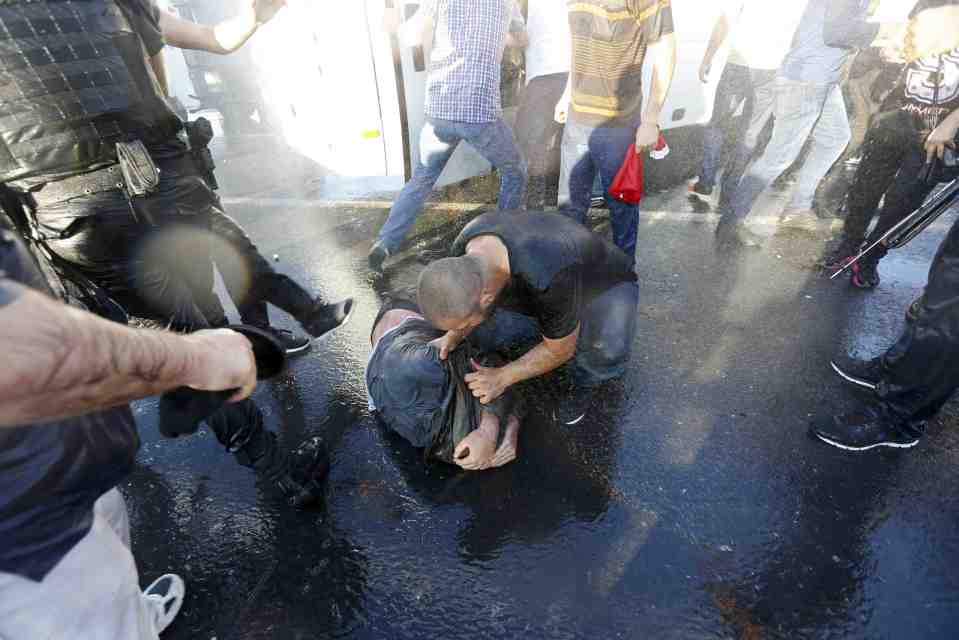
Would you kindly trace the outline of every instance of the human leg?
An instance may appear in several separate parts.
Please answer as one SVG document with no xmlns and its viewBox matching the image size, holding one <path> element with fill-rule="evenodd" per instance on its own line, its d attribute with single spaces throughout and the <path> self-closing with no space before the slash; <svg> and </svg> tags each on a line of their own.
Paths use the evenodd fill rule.
<svg viewBox="0 0 959 640">
<path fill-rule="evenodd" d="M 288 276 L 277 272 L 240 226 L 217 205 L 210 209 L 211 230 L 215 237 L 213 243 L 213 258 L 222 277 L 227 290 L 236 305 L 243 323 L 266 329 L 270 328 L 267 303 L 274 305 L 292 316 L 316 338 L 346 321 L 352 306 L 352 298 L 335 303 L 326 303 L 319 297 L 313 297 L 298 283 Z"/>
<path fill-rule="evenodd" d="M 377 244 L 381 245 L 389 254 L 395 253 L 408 233 L 422 209 L 424 203 L 461 139 L 452 126 L 456 123 L 435 119 L 428 119 L 420 133 L 419 146 L 419 161 L 410 180 L 404 187 L 394 204 L 386 221 L 378 234 Z"/>
<path fill-rule="evenodd" d="M 562 126 L 554 121 L 555 105 L 561 97 L 566 85 L 568 74 L 560 73 L 533 78 L 525 89 L 514 129 L 522 152 L 526 160 L 529 174 L 527 196 L 527 209 L 541 209 L 545 207 L 549 199 L 547 192 L 554 187 L 557 179 L 556 170 L 551 161 L 552 143 Z"/>
<path fill-rule="evenodd" d="M 626 371 L 636 333 L 639 295 L 639 285 L 634 282 L 625 282 L 609 290 L 595 299 L 587 308 L 582 321 L 573 370 L 573 381 L 577 386 L 590 387 L 620 376 Z"/>
<path fill-rule="evenodd" d="M 581 223 L 585 223 L 590 204 L 593 183 L 597 175 L 597 171 L 590 149 L 589 141 L 594 128 L 573 122 L 567 122 L 563 133 L 561 168 L 558 201 L 559 212 Z"/>
<path fill-rule="evenodd" d="M 500 211 L 510 211 L 521 210 L 525 205 L 527 178 L 527 170 L 526 163 L 519 151 L 512 130 L 502 118 L 492 123 L 476 124 L 457 123 L 456 128 L 461 138 L 472 146 L 500 172 L 500 185 L 498 207 Z"/>
<path fill-rule="evenodd" d="M 935 186 L 917 178 L 925 159 L 924 148 L 914 143 L 909 149 L 905 150 L 899 170 L 885 194 L 877 223 L 865 243 L 872 245 L 894 226 L 920 206 Z M 852 271 L 850 281 L 853 286 L 864 289 L 872 289 L 880 283 L 878 264 L 888 251 L 884 247 L 879 246 L 851 266 Z"/>
<path fill-rule="evenodd" d="M 810 139 L 811 146 L 799 174 L 792 198 L 786 209 L 793 211 L 811 211 L 816 191 L 821 181 L 848 145 L 852 135 L 841 88 L 837 84 L 828 94 L 823 104 L 821 114 L 812 131 Z"/>
<path fill-rule="evenodd" d="M 959 298 L 956 294 L 959 289 L 959 223 L 954 223 L 939 249 L 931 266 L 924 296 L 918 301 L 916 313 L 912 314 L 901 337 L 883 356 L 880 369 L 881 375 L 876 390 L 877 401 L 852 414 L 819 419 L 811 425 L 813 433 L 828 443 L 844 449 L 863 450 L 884 446 L 907 448 L 916 444 L 925 431 L 925 425 L 955 393 L 959 381 Z"/>
<path fill-rule="evenodd" d="M 635 152 L 635 128 L 598 127 L 594 129 L 589 138 L 589 151 L 598 172 L 609 209 L 613 241 L 631 260 L 635 260 L 639 210 L 638 205 L 623 202 L 609 196 L 609 187 L 622 165 L 628 151 Z"/>
<path fill-rule="evenodd" d="M 863 154 L 847 197 L 847 214 L 843 228 L 843 238 L 836 257 L 840 261 L 856 253 L 864 241 L 867 230 L 877 210 L 879 202 L 890 186 L 900 167 L 905 146 L 890 137 L 890 133 L 886 127 L 876 126 L 869 133 L 864 144 Z"/>
<path fill-rule="evenodd" d="M 721 160 L 723 148 L 730 130 L 730 123 L 734 115 L 752 91 L 752 86 L 748 68 L 727 62 L 717 87 L 712 117 L 704 133 L 704 147 L 703 158 L 699 174 L 698 185 L 710 189 L 714 187 Z"/>
<path fill-rule="evenodd" d="M 720 197 L 720 211 L 728 210 L 729 200 L 739 183 L 746 168 L 759 149 L 763 133 L 772 116 L 775 102 L 775 72 L 754 70 L 750 69 L 751 89 L 747 95 L 744 105 L 743 119 L 747 124 L 745 133 L 740 139 L 723 173 Z"/>
<path fill-rule="evenodd" d="M 820 116 L 824 102 L 832 87 L 797 82 L 779 77 L 776 82 L 776 91 L 773 134 L 762 155 L 755 159 L 745 172 L 742 178 L 730 197 L 729 220 L 739 224 L 743 223 L 759 197 L 773 181 L 795 162 Z"/>
<path fill-rule="evenodd" d="M 134 640 L 156 640 L 159 634 L 155 624 L 155 612 L 150 602 L 144 599 L 140 589 L 138 572 L 128 545 L 128 531 L 123 535 L 125 515 L 115 512 L 123 506 L 123 500 L 115 489 L 97 501 L 91 529 L 40 583 L 12 574 L 0 573 L 0 638 L 67 638 L 78 640 L 95 640 L 119 638 Z"/>
</svg>

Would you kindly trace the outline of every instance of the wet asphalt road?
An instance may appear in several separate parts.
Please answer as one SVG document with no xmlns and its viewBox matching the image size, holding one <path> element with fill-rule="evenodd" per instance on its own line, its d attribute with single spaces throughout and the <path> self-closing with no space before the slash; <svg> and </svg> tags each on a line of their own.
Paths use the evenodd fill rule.
<svg viewBox="0 0 959 640">
<path fill-rule="evenodd" d="M 278 266 L 332 299 L 353 293 L 360 306 L 351 324 L 319 342 L 278 380 L 262 384 L 255 396 L 282 442 L 291 447 L 306 434 L 322 434 L 330 443 L 334 460 L 326 510 L 293 513 L 226 454 L 208 432 L 171 442 L 157 435 L 154 401 L 136 405 L 144 443 L 136 472 L 124 487 L 131 508 L 135 547 L 144 585 L 165 571 L 178 571 L 187 581 L 189 597 L 166 639 L 461 638 L 955 638 L 959 621 L 959 432 L 955 408 L 934 424 L 914 451 L 846 454 L 810 439 L 805 428 L 813 412 L 853 407 L 858 394 L 841 386 L 827 368 L 830 355 L 845 350 L 862 357 L 877 354 L 897 336 L 905 308 L 918 295 L 944 222 L 883 263 L 881 288 L 869 295 L 823 279 L 811 265 L 823 250 L 825 236 L 779 231 L 762 252 L 717 255 L 712 240 L 713 220 L 689 214 L 681 197 L 651 198 L 640 229 L 641 319 L 632 365 L 625 380 L 604 390 L 596 410 L 577 427 L 559 427 L 548 418 L 551 404 L 562 401 L 550 380 L 534 385 L 534 409 L 520 437 L 520 460 L 502 470 L 473 474 L 423 464 L 415 451 L 377 426 L 366 410 L 363 374 L 379 292 L 410 288 L 419 266 L 411 256 L 402 257 L 386 281 L 371 285 L 364 268 L 366 250 L 384 212 L 367 208 L 283 206 L 281 192 L 273 206 L 232 205 L 230 209 Z M 420 239 L 422 245 L 441 248 L 468 213 L 435 214 L 442 226 Z"/>
</svg>

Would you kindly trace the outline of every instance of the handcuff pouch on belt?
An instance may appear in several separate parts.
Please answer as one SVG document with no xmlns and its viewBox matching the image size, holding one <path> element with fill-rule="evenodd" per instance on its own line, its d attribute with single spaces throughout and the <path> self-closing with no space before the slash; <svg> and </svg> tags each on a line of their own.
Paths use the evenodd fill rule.
<svg viewBox="0 0 959 640">
<path fill-rule="evenodd" d="M 160 172 L 145 145 L 139 139 L 131 142 L 117 142 L 116 149 L 119 165 L 128 196 L 132 198 L 151 194 L 158 188 L 160 179 Z"/>
</svg>

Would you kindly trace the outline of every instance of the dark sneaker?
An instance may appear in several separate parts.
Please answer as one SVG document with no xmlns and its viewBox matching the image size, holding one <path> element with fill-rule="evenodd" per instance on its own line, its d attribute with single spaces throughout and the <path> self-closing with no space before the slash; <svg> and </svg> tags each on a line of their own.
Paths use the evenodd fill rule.
<svg viewBox="0 0 959 640">
<path fill-rule="evenodd" d="M 182 606 L 185 595 L 185 584 L 181 577 L 175 574 L 165 574 L 156 580 L 142 592 L 142 596 L 152 617 L 152 623 L 157 635 L 161 634 L 175 619 Z"/>
<path fill-rule="evenodd" d="M 868 360 L 862 360 L 843 357 L 832 359 L 831 364 L 832 369 L 842 378 L 850 383 L 869 390 L 875 391 L 881 378 L 882 368 L 882 358 L 878 357 Z"/>
<path fill-rule="evenodd" d="M 910 448 L 918 444 L 919 436 L 908 433 L 873 409 L 868 408 L 858 413 L 825 417 L 813 421 L 810 426 L 812 433 L 822 441 L 841 449 L 849 451 L 863 451 L 879 447 Z"/>
<path fill-rule="evenodd" d="M 299 321 L 306 331 L 315 338 L 319 337 L 349 321 L 354 308 L 354 302 L 352 296 L 336 303 L 328 304 L 316 304 L 308 316 Z"/>
<path fill-rule="evenodd" d="M 572 386 L 566 395 L 559 401 L 559 405 L 553 411 L 553 417 L 555 421 L 561 424 L 570 426 L 578 424 L 583 420 L 590 411 L 591 407 L 594 390 L 588 388 Z"/>
<path fill-rule="evenodd" d="M 284 329 L 278 329 L 270 327 L 265 329 L 270 332 L 280 343 L 283 347 L 287 355 L 295 355 L 307 351 L 311 345 L 311 339 L 306 336 Z"/>
<path fill-rule="evenodd" d="M 863 259 L 852 264 L 851 269 L 852 273 L 850 279 L 850 283 L 855 287 L 860 289 L 869 290 L 876 288 L 881 281 L 878 271 L 878 262 L 870 260 Z"/>
<path fill-rule="evenodd" d="M 732 247 L 759 248 L 763 245 L 763 238 L 749 230 L 745 225 L 741 224 L 720 222 L 716 229 L 716 237 L 718 242 L 722 245 Z"/>
<path fill-rule="evenodd" d="M 379 243 L 377 242 L 372 247 L 368 255 L 368 263 L 370 270 L 377 274 L 383 274 L 383 265 L 385 261 L 390 255 L 388 250 Z"/>
<path fill-rule="evenodd" d="M 279 472 L 272 474 L 272 481 L 283 493 L 293 507 L 305 507 L 322 502 L 326 487 L 326 481 L 329 473 L 330 465 L 328 450 L 322 438 L 316 436 L 306 440 L 285 458 L 285 463 Z"/>
<path fill-rule="evenodd" d="M 447 257 L 450 253 L 446 250 L 436 249 L 425 249 L 417 252 L 417 260 L 420 264 L 427 265 L 434 261 Z"/>
</svg>

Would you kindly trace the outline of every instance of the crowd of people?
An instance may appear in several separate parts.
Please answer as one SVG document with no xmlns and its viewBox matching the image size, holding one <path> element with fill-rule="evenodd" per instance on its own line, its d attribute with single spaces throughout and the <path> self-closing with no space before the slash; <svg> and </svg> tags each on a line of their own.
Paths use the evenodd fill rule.
<svg viewBox="0 0 959 640">
<path fill-rule="evenodd" d="M 123 499 L 115 488 L 131 469 L 140 442 L 128 402 L 160 393 L 208 406 L 201 417 L 227 451 L 294 508 L 321 503 L 330 462 L 322 438 L 314 435 L 290 451 L 281 450 L 250 396 L 256 385 L 258 354 L 239 326 L 232 331 L 213 286 L 216 268 L 243 322 L 281 352 L 296 354 L 352 317 L 353 300 L 325 301 L 274 269 L 216 196 L 202 128 L 180 120 L 168 100 L 162 50 L 166 45 L 229 55 L 281 10 L 284 0 L 253 0 L 237 17 L 208 28 L 159 10 L 152 0 L 1 2 L 0 116 L 0 341 L 7 356 L 0 380 L 0 638 L 157 638 L 179 612 L 186 586 L 176 574 L 166 574 L 141 592 Z M 465 141 L 493 164 L 500 177 L 498 210 L 481 214 L 464 228 L 445 256 L 422 269 L 415 300 L 388 298 L 374 321 L 366 377 L 371 411 L 428 457 L 477 472 L 514 461 L 527 402 L 517 385 L 568 365 L 568 387 L 554 419 L 572 426 L 587 417 L 595 388 L 624 374 L 636 336 L 642 265 L 635 260 L 640 206 L 608 194 L 627 154 L 646 155 L 661 139 L 662 114 L 675 72 L 677 46 L 670 0 L 426 0 L 408 21 L 388 7 L 383 25 L 407 46 L 430 45 L 425 125 L 420 133 L 418 163 L 369 251 L 369 267 L 379 273 L 399 250 L 456 146 Z M 855 255 L 923 203 L 938 183 L 955 178 L 955 142 L 959 124 L 959 3 L 948 0 L 884 3 L 861 0 L 741 0 L 724 3 L 699 71 L 702 82 L 721 72 L 698 177 L 688 195 L 718 209 L 717 243 L 731 250 L 762 246 L 746 224 L 761 194 L 791 168 L 798 176 L 783 222 L 811 228 L 828 212 L 815 209 L 816 190 L 847 147 L 852 134 L 842 88 L 850 59 L 867 49 L 882 52 L 874 94 L 879 97 L 845 201 L 843 238 L 825 266 L 850 269 L 854 287 L 875 288 L 882 252 Z M 888 352 L 870 362 L 838 359 L 831 365 L 844 379 L 874 392 L 871 402 L 856 414 L 816 419 L 810 428 L 821 440 L 841 448 L 912 447 L 959 382 L 959 228 L 955 225 L 934 258 L 925 292 L 908 310 L 906 331 Z M 526 51 L 527 84 L 514 128 L 504 118 L 499 92 L 501 63 L 507 46 Z M 597 182 L 608 203 L 612 240 L 584 226 Z M 293 316 L 308 335 L 271 328 L 268 303 Z M 127 326 L 130 316 L 151 321 L 162 329 Z M 714 62 L 728 44 L 729 60 L 721 71 Z"/>
</svg>

